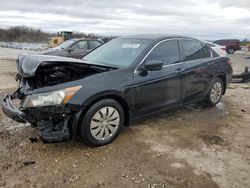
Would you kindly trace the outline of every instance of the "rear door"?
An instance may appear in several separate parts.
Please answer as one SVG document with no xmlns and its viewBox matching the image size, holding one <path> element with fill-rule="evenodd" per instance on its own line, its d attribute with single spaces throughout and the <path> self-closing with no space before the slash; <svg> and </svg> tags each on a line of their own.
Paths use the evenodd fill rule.
<svg viewBox="0 0 250 188">
<path fill-rule="evenodd" d="M 179 62 L 181 58 L 180 53 L 179 44 L 177 40 L 169 40 L 161 43 L 157 45 L 144 61 L 143 64 L 148 61 L 159 61 L 163 62 L 163 69 L 156 71 L 147 71 L 146 74 L 142 74 L 139 70 L 134 73 L 134 110 L 136 116 L 141 116 L 153 112 L 164 109 L 181 102 L 182 98 L 182 87 L 180 78 L 179 73 L 182 69 L 182 63 Z"/>
<path fill-rule="evenodd" d="M 184 90 L 183 94 L 183 98 L 186 102 L 194 100 L 197 100 L 205 94 L 212 80 L 215 71 L 214 68 L 214 63 L 211 54 L 211 48 L 206 45 L 200 42 L 195 40 L 184 39 L 180 41 L 182 52 L 184 56 L 185 61 L 184 66 L 184 70 L 181 74 L 181 77 L 183 81 L 183 86 Z"/>
</svg>

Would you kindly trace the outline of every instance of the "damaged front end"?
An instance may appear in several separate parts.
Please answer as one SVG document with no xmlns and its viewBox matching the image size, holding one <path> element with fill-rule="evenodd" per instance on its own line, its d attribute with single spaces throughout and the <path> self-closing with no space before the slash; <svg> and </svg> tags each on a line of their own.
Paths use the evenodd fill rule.
<svg viewBox="0 0 250 188">
<path fill-rule="evenodd" d="M 16 121 L 22 123 L 28 122 L 32 125 L 40 130 L 42 140 L 49 142 L 54 142 L 66 140 L 70 138 L 69 129 L 69 121 L 73 115 L 79 111 L 81 107 L 78 105 L 63 104 L 47 106 L 25 106 L 27 99 L 22 99 L 18 98 L 20 90 L 17 90 L 15 93 L 6 95 L 1 102 L 1 106 L 3 111 L 7 116 Z M 21 104 L 19 108 L 12 102 L 15 100 L 19 100 Z"/>
<path fill-rule="evenodd" d="M 81 82 L 76 81 L 89 76 L 99 73 L 111 70 L 111 68 L 94 64 L 89 64 L 82 61 L 68 58 L 49 56 L 44 56 L 27 54 L 19 56 L 17 63 L 17 75 L 16 79 L 19 83 L 19 88 L 12 94 L 8 94 L 2 98 L 1 104 L 2 110 L 7 116 L 16 121 L 22 123 L 28 122 L 40 130 L 42 140 L 49 142 L 54 142 L 66 140 L 70 138 L 70 129 L 71 131 L 70 123 L 74 115 L 84 108 L 79 103 L 71 103 L 71 100 L 82 88 Z"/>
</svg>

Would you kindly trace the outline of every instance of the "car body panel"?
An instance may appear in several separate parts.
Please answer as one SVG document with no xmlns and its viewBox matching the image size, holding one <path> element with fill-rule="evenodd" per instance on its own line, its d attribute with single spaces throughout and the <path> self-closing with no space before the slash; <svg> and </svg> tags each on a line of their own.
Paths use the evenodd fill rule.
<svg viewBox="0 0 250 188">
<path fill-rule="evenodd" d="M 184 83 L 183 82 L 184 88 L 183 95 L 184 99 L 193 97 L 194 98 L 204 93 L 207 87 L 208 87 L 212 80 L 211 78 L 212 72 L 211 73 L 208 67 L 210 62 L 207 62 L 207 59 L 200 59 L 198 60 L 194 60 L 185 62 L 184 65 L 184 70 L 181 74 L 181 77 Z"/>
<path fill-rule="evenodd" d="M 140 75 L 140 73 L 135 73 L 134 76 L 134 101 L 135 115 L 141 116 L 141 115 L 152 112 L 158 108 L 165 108 L 169 105 L 176 102 L 180 102 L 181 98 L 182 98 L 181 93 L 181 81 L 180 76 L 177 69 L 181 69 L 182 65 L 180 64 L 175 64 L 171 66 L 163 67 L 161 71 L 156 71 L 148 72 L 148 74 L 144 76 Z"/>
</svg>

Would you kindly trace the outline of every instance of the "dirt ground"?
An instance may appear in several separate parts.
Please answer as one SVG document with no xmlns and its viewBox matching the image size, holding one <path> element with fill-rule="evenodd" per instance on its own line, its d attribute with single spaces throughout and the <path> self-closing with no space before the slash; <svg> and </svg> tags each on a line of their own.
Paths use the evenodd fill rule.
<svg viewBox="0 0 250 188">
<path fill-rule="evenodd" d="M 118 138 L 110 145 L 99 148 L 90 148 L 84 145 L 81 140 L 50 144 L 45 144 L 41 141 L 33 142 L 29 139 L 38 133 L 27 124 L 18 124 L 9 119 L 0 111 L 0 187 L 19 187 L 23 188 L 34 187 L 48 188 L 53 187 L 117 187 L 126 188 L 141 187 L 156 188 L 160 187 L 175 188 L 185 187 L 194 188 L 212 188 L 216 187 L 227 188 L 239 188 L 250 187 L 250 84 L 231 84 L 221 103 L 213 108 L 202 108 L 197 105 L 187 107 L 183 109 L 154 116 L 134 124 L 130 128 L 125 128 Z M 14 60 L 9 58 L 16 56 L 16 51 L 9 52 L 12 56 L 4 57 L 4 51 L 0 47 L 0 96 L 15 89 L 16 85 L 14 78 L 16 69 Z M 250 60 L 245 59 L 244 55 L 235 54 L 230 56 L 234 64 L 235 71 L 240 72 L 246 64 L 250 66 Z"/>
</svg>

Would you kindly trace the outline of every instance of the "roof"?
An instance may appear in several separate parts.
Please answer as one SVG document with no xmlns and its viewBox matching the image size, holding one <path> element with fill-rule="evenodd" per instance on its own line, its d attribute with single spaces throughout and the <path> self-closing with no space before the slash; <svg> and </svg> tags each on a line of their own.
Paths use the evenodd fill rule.
<svg viewBox="0 0 250 188">
<path fill-rule="evenodd" d="M 219 39 L 214 41 L 228 40 L 234 40 L 241 41 L 238 39 Z"/>
<path fill-rule="evenodd" d="M 190 38 L 188 37 L 178 35 L 168 34 L 139 34 L 137 35 L 133 35 L 121 37 L 119 38 L 131 38 L 142 39 L 157 40 L 161 39 L 176 38 Z"/>
<path fill-rule="evenodd" d="M 68 40 L 74 41 L 78 41 L 82 40 L 91 41 L 93 40 L 98 41 L 98 39 L 86 38 L 73 38 Z"/>
</svg>

